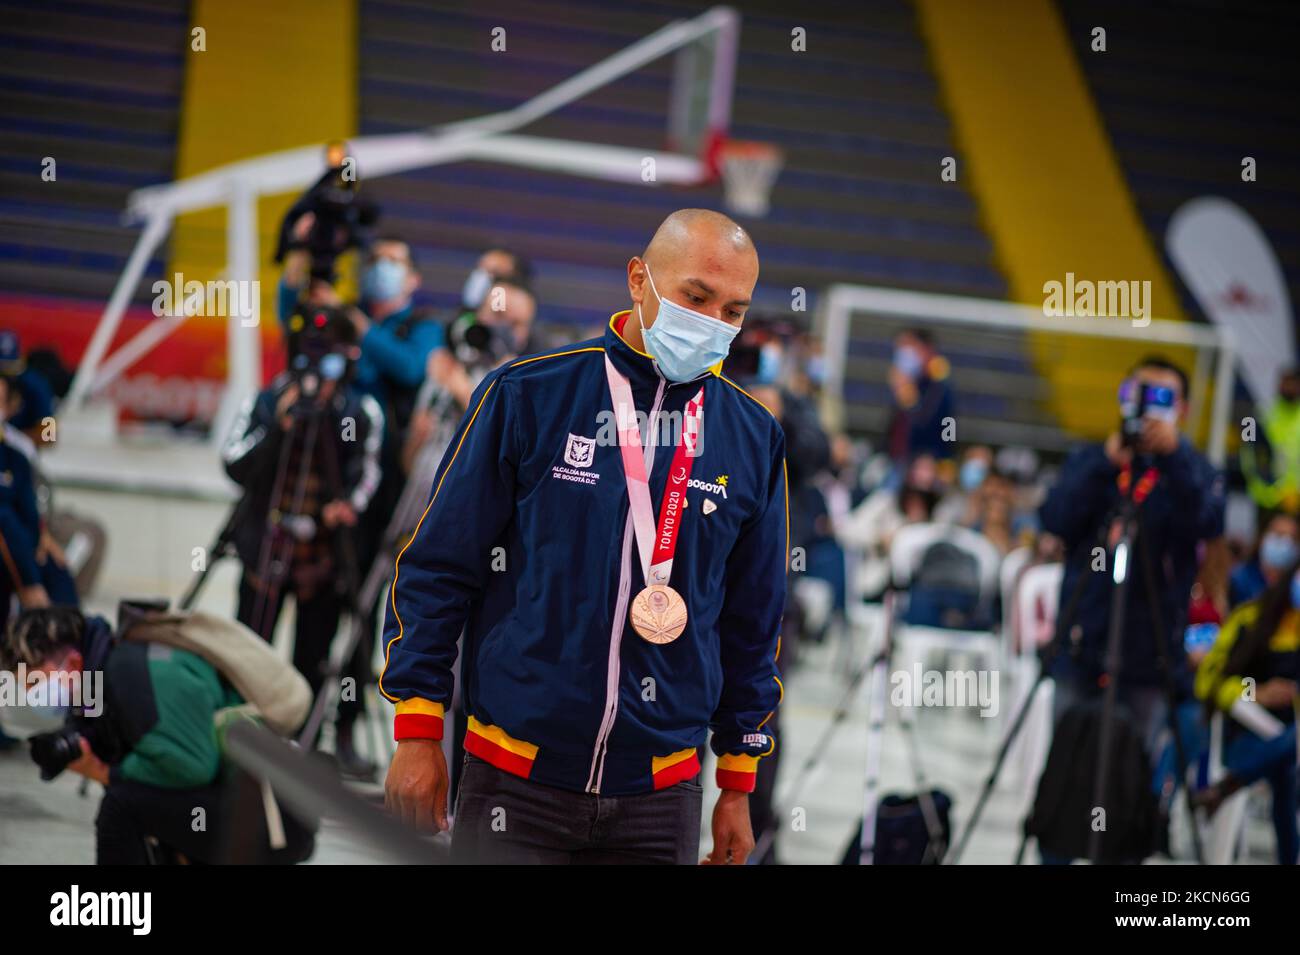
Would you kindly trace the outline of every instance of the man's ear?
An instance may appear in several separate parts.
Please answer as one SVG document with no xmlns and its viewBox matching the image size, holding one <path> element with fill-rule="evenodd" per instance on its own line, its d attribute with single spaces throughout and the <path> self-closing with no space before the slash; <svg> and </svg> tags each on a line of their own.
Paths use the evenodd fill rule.
<svg viewBox="0 0 1300 955">
<path fill-rule="evenodd" d="M 646 271 L 643 260 L 637 256 L 630 258 L 627 268 L 628 274 L 628 287 L 631 298 L 634 303 L 639 304 L 643 302 L 647 290 Z"/>
</svg>

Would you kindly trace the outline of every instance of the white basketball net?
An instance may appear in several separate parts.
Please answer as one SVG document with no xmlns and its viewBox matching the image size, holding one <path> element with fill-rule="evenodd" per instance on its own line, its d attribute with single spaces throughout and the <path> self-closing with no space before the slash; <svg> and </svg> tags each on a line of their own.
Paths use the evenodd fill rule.
<svg viewBox="0 0 1300 955">
<path fill-rule="evenodd" d="M 780 150 L 766 144 L 733 142 L 725 146 L 721 156 L 720 169 L 726 205 L 735 213 L 752 216 L 764 216 L 769 211 L 771 190 L 783 166 L 783 158 Z"/>
</svg>

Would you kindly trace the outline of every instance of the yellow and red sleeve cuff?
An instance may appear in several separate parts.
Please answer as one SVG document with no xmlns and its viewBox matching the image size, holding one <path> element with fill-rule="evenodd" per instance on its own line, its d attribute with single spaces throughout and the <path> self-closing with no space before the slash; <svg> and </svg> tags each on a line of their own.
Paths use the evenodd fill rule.
<svg viewBox="0 0 1300 955">
<path fill-rule="evenodd" d="M 444 704 L 416 698 L 398 702 L 394 724 L 394 739 L 398 741 L 406 739 L 422 739 L 441 740 L 443 736 Z"/>
<path fill-rule="evenodd" d="M 753 792 L 755 788 L 756 773 L 758 757 L 750 755 L 723 755 L 718 758 L 716 773 L 716 783 L 720 789 L 747 792 Z"/>
</svg>

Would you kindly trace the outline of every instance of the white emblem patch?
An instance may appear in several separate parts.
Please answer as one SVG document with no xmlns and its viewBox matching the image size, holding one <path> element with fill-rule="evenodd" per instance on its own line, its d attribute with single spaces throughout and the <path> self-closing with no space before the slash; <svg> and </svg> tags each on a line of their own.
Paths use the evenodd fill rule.
<svg viewBox="0 0 1300 955">
<path fill-rule="evenodd" d="M 707 515 L 713 513 L 718 507 L 712 499 L 706 498 L 703 503 L 702 508 L 703 514 Z"/>
<path fill-rule="evenodd" d="M 567 464 L 576 468 L 588 468 L 593 464 L 596 439 L 583 437 L 569 433 L 564 455 L 564 459 Z"/>
</svg>

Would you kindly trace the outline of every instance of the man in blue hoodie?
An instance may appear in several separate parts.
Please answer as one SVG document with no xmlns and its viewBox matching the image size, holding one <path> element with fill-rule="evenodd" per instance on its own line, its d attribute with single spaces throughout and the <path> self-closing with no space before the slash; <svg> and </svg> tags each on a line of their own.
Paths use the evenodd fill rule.
<svg viewBox="0 0 1300 955">
<path fill-rule="evenodd" d="M 1187 411 L 1187 380 L 1183 371 L 1160 356 L 1150 356 L 1131 370 L 1123 388 L 1150 390 L 1160 399 L 1147 401 L 1145 415 L 1131 425 L 1135 437 L 1126 443 L 1116 431 L 1103 443 L 1078 448 L 1062 466 L 1059 479 L 1039 510 L 1043 529 L 1061 538 L 1067 551 L 1059 604 L 1064 614 L 1082 574 L 1088 579 L 1051 670 L 1055 683 L 1054 711 L 1058 722 L 1072 706 L 1100 696 L 1110 680 L 1116 680 L 1118 697 L 1153 761 L 1159 757 L 1158 741 L 1168 721 L 1166 678 L 1173 680 L 1177 694 L 1190 696 L 1191 682 L 1183 641 L 1191 590 L 1198 568 L 1197 543 L 1223 534 L 1225 501 L 1223 477 L 1179 431 Z M 1115 587 L 1112 562 L 1120 529 L 1115 508 L 1124 496 L 1138 506 L 1140 528 L 1130 560 L 1128 585 L 1123 613 L 1123 639 L 1118 669 L 1107 657 L 1108 627 Z M 1147 553 L 1153 580 L 1148 584 L 1143 553 Z"/>
<path fill-rule="evenodd" d="M 783 433 L 771 414 L 719 371 L 745 315 L 758 274 L 758 258 L 748 234 L 724 215 L 683 209 L 668 218 L 626 269 L 632 308 L 615 314 L 601 338 L 509 362 L 481 382 L 434 481 L 430 503 L 412 540 L 398 559 L 385 630 L 386 666 L 379 687 L 396 706 L 397 751 L 385 784 L 388 805 L 416 827 L 447 829 L 447 769 L 440 745 L 458 639 L 464 629 L 467 754 L 453 828 L 453 856 L 465 860 L 549 863 L 645 862 L 694 863 L 698 858 L 700 805 L 698 748 L 711 736 L 721 794 L 713 814 L 713 864 L 742 863 L 754 845 L 748 807 L 758 761 L 776 746 L 765 728 L 781 696 L 776 663 L 789 546 Z"/>
</svg>

